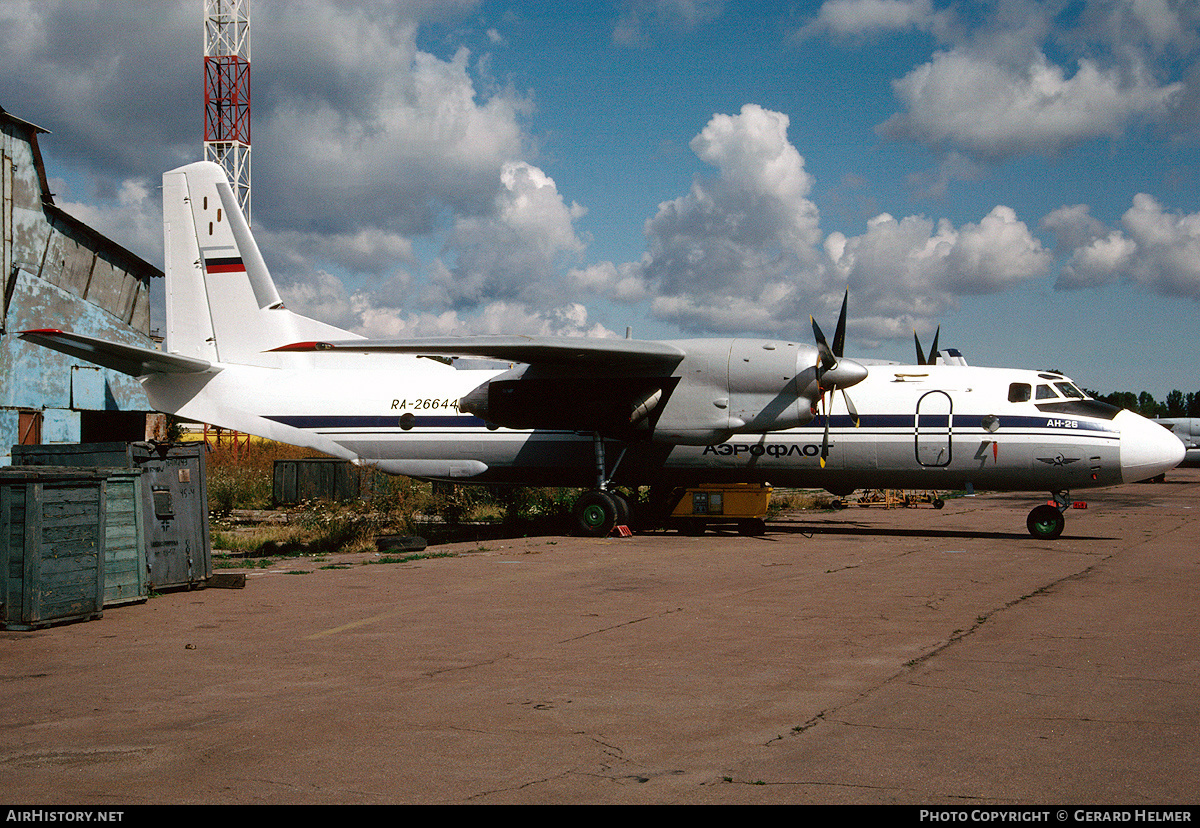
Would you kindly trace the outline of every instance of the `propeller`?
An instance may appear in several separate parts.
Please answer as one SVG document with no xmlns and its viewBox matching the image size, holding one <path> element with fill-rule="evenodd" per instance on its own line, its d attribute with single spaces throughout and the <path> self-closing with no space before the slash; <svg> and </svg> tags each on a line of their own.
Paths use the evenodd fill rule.
<svg viewBox="0 0 1200 828">
<path fill-rule="evenodd" d="M 815 340 L 819 355 L 816 367 L 816 379 L 820 393 L 820 402 L 824 409 L 825 392 L 829 392 L 831 396 L 828 407 L 825 412 L 825 426 L 819 463 L 823 469 L 828 455 L 830 424 L 833 402 L 833 393 L 840 389 L 848 411 L 857 428 L 861 423 L 858 413 L 845 389 L 862 381 L 867 375 L 867 369 L 859 363 L 843 357 L 845 340 L 848 298 L 848 289 L 842 305 L 834 335 L 832 348 L 827 342 L 815 318 L 810 316 Z"/>
<path fill-rule="evenodd" d="M 914 328 L 914 339 L 916 350 L 918 365 L 932 365 L 936 363 L 938 351 L 937 347 L 940 330 L 940 324 L 935 332 L 928 359 L 922 350 L 918 336 Z"/>
</svg>

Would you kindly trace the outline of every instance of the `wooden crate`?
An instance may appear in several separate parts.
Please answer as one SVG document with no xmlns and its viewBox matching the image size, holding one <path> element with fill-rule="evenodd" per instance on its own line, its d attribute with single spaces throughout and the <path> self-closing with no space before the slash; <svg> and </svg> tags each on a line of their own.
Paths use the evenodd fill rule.
<svg viewBox="0 0 1200 828">
<path fill-rule="evenodd" d="M 0 625 L 7 629 L 26 630 L 60 622 L 101 617 L 104 601 L 105 515 L 107 476 L 99 470 L 28 468 L 12 467 L 0 470 Z"/>
<path fill-rule="evenodd" d="M 146 601 L 148 591 L 146 583 L 148 571 L 143 525 L 142 469 L 106 469 L 107 478 L 106 499 L 104 573 L 104 606 L 109 606 Z"/>
</svg>

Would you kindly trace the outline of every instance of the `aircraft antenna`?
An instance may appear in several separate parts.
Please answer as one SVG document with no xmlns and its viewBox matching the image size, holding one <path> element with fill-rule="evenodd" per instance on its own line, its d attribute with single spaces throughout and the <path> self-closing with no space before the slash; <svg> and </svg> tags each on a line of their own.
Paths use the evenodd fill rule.
<svg viewBox="0 0 1200 828">
<path fill-rule="evenodd" d="M 250 39 L 249 0 L 204 0 L 204 75 L 205 81 L 204 158 L 220 165 L 224 168 L 247 222 L 251 219 L 250 155 L 251 151 Z"/>
</svg>

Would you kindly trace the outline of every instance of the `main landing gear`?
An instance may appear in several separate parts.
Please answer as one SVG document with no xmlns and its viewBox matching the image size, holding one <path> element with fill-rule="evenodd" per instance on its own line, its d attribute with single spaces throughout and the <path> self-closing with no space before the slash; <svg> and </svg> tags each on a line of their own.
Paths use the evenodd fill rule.
<svg viewBox="0 0 1200 828">
<path fill-rule="evenodd" d="M 1029 514 L 1027 518 L 1027 529 L 1033 537 L 1044 540 L 1050 540 L 1058 538 L 1061 534 L 1065 526 L 1065 518 L 1063 513 L 1069 507 L 1068 492 L 1053 492 L 1052 496 L 1054 500 L 1054 505 L 1048 503 L 1037 506 Z"/>
<path fill-rule="evenodd" d="M 593 433 L 593 444 L 596 460 L 596 487 L 582 494 L 571 509 L 575 532 L 586 537 L 607 537 L 618 526 L 628 526 L 631 516 L 630 502 L 620 493 L 609 490 L 609 484 L 624 454 L 624 448 L 610 474 L 606 464 L 603 438 L 597 433 Z"/>
</svg>

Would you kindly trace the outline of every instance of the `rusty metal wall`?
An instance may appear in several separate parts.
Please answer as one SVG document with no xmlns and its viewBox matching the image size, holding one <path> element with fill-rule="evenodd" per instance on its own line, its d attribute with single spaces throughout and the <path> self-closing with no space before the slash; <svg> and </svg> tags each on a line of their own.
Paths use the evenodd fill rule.
<svg viewBox="0 0 1200 828">
<path fill-rule="evenodd" d="M 3 241 L 0 272 L 0 466 L 10 463 L 10 447 L 18 441 L 18 421 L 22 411 L 42 412 L 42 439 L 47 442 L 79 442 L 81 417 L 88 411 L 150 411 L 140 384 L 131 378 L 20 340 L 17 335 L 25 329 L 62 328 L 133 345 L 150 346 L 150 278 L 162 274 L 135 255 L 65 213 L 53 203 L 37 142 L 40 129 L 0 110 L 0 235 Z"/>
</svg>

